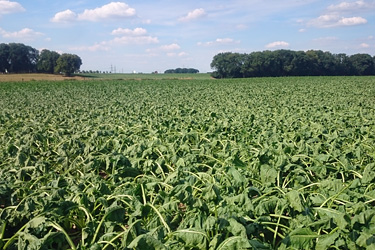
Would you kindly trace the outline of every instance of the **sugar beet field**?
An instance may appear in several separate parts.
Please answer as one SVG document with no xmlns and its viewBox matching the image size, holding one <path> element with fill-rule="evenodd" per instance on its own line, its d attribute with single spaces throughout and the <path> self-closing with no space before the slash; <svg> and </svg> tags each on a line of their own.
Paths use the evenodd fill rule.
<svg viewBox="0 0 375 250">
<path fill-rule="evenodd" d="M 0 249 L 277 249 L 375 249 L 375 77 L 302 77 L 297 78 L 264 78 L 225 80 L 200 79 L 178 80 L 98 80 L 53 82 L 41 81 L 0 83 Z"/>
</svg>

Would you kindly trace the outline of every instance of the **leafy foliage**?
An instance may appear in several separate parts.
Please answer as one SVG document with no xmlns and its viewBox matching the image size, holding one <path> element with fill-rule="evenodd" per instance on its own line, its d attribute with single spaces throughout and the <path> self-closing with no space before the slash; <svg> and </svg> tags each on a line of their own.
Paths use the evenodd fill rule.
<svg viewBox="0 0 375 250">
<path fill-rule="evenodd" d="M 64 73 L 65 76 L 70 76 L 74 73 L 78 71 L 79 71 L 81 64 L 82 66 L 82 61 L 80 57 L 76 55 L 65 53 L 58 57 L 58 58 L 56 62 L 56 66 L 54 67 L 55 73 L 60 73 L 60 72 Z"/>
<path fill-rule="evenodd" d="M 213 77 L 218 78 L 265 77 L 288 76 L 352 76 L 375 75 L 375 58 L 368 54 L 357 54 L 349 56 L 343 53 L 337 54 L 333 54 L 329 52 L 324 52 L 320 50 L 297 51 L 285 50 L 277 50 L 271 51 L 253 52 L 249 54 L 244 54 L 228 52 L 220 53 L 214 56 L 210 66 L 215 70 L 212 74 Z"/>
<path fill-rule="evenodd" d="M 0 89 L 0 248 L 5 249 L 328 249 L 372 249 L 375 245 L 375 173 L 374 161 L 375 155 L 375 85 L 372 77 L 326 78 L 278 78 L 216 81 L 212 80 L 183 80 L 109 81 L 2 83 Z"/>
</svg>

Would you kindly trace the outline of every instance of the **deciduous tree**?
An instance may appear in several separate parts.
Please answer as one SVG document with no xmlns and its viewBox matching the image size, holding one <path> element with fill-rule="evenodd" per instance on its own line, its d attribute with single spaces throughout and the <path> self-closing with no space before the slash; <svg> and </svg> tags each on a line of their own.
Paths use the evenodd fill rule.
<svg viewBox="0 0 375 250">
<path fill-rule="evenodd" d="M 35 72 L 36 70 L 36 65 L 38 58 L 39 53 L 36 49 L 21 43 L 10 43 L 9 46 L 9 55 L 8 59 L 9 65 L 9 69 L 8 71 L 12 73 L 26 73 Z"/>
<path fill-rule="evenodd" d="M 344 54 L 333 54 L 329 52 L 324 52 L 320 50 L 297 51 L 285 50 L 278 50 L 274 51 L 253 52 L 249 54 L 241 54 L 228 52 L 215 55 L 210 66 L 215 70 L 211 76 L 218 78 L 258 77 L 279 76 L 320 76 L 343 75 L 375 75 L 375 60 L 369 54 L 357 54 L 349 57 Z"/>
<path fill-rule="evenodd" d="M 56 67 L 55 68 L 55 72 L 58 73 L 62 73 L 66 76 L 70 76 L 74 73 L 78 71 L 79 71 L 81 64 L 82 66 L 82 61 L 80 57 L 76 55 L 72 54 L 70 54 L 64 53 L 66 54 L 63 54 L 58 58 Z"/>
<path fill-rule="evenodd" d="M 8 71 L 10 66 L 9 59 L 9 45 L 4 43 L 1 43 L 0 46 L 0 72 L 3 73 Z"/>
<path fill-rule="evenodd" d="M 54 51 L 50 51 L 50 50 L 45 49 L 41 51 L 38 62 L 37 63 L 37 68 L 38 72 L 44 73 L 48 73 L 52 74 L 55 72 L 55 68 L 57 65 L 57 61 L 60 56 L 60 54 Z"/>
</svg>

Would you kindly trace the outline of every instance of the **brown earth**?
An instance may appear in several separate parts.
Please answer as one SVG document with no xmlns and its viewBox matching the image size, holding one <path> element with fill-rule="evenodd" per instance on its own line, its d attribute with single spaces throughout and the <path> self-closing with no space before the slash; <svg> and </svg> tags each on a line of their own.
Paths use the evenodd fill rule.
<svg viewBox="0 0 375 250">
<path fill-rule="evenodd" d="M 39 81 L 43 80 L 52 81 L 73 80 L 84 80 L 85 78 L 80 76 L 68 77 L 66 77 L 61 75 L 47 74 L 43 74 L 31 73 L 29 74 L 0 74 L 0 82 L 12 82 L 33 81 Z"/>
</svg>

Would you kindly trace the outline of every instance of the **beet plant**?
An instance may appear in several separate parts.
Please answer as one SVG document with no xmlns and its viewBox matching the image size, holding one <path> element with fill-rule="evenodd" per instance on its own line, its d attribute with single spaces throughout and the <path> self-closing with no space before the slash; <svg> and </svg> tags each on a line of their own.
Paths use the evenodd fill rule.
<svg viewBox="0 0 375 250">
<path fill-rule="evenodd" d="M 375 249 L 375 79 L 371 77 L 301 77 L 297 78 L 265 78 L 216 80 L 72 81 L 56 82 L 0 83 L 0 248 L 5 249 L 348 249 Z"/>
</svg>

